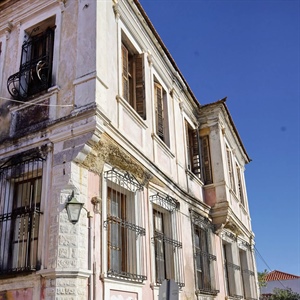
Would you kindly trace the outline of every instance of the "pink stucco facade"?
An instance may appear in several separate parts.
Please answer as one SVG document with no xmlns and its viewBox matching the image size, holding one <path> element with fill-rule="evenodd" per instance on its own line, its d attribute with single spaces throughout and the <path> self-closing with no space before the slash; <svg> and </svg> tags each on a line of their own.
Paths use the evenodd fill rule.
<svg viewBox="0 0 300 300">
<path fill-rule="evenodd" d="M 174 280 L 179 288 L 179 300 L 258 299 L 257 280 L 254 252 L 254 234 L 252 230 L 246 187 L 245 170 L 250 159 L 230 115 L 225 98 L 206 105 L 200 104 L 138 1 L 118 0 L 97 1 L 91 0 L 0 0 L 0 126 L 0 221 L 0 299 L 91 300 L 158 300 L 160 286 L 166 280 Z M 78 221 L 71 222 L 66 207 L 73 199 L 83 204 Z"/>
</svg>

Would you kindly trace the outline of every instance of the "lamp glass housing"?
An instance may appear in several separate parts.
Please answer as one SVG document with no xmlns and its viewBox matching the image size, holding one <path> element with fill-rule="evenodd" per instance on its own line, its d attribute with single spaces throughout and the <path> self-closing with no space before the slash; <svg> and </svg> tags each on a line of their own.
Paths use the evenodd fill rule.
<svg viewBox="0 0 300 300">
<path fill-rule="evenodd" d="M 76 198 L 72 197 L 73 198 L 66 203 L 66 208 L 68 216 L 69 221 L 74 224 L 75 224 L 78 222 L 80 215 L 81 210 L 84 204 L 85 203 L 78 202 Z"/>
</svg>

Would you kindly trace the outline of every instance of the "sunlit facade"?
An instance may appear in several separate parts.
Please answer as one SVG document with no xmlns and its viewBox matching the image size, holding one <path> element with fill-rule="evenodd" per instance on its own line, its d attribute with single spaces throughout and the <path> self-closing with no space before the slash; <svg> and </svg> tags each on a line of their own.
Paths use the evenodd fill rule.
<svg viewBox="0 0 300 300">
<path fill-rule="evenodd" d="M 199 103 L 138 1 L 52 0 L 5 0 L 0 2 L 0 158 L 0 299 L 81 299 L 119 299 L 146 300 L 158 299 L 160 287 L 165 280 L 173 280 L 178 286 L 180 299 L 258 299 L 256 265 L 253 251 L 254 243 L 244 174 L 245 166 L 250 160 L 228 110 L 225 98 L 203 106 Z M 65 205 L 74 198 L 83 205 L 78 222 L 70 222 Z"/>
</svg>

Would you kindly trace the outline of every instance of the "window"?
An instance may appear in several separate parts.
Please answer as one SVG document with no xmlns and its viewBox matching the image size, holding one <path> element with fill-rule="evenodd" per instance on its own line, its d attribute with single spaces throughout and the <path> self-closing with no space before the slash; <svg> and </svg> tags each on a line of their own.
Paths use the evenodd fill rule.
<svg viewBox="0 0 300 300">
<path fill-rule="evenodd" d="M 199 137 L 199 133 L 197 129 L 193 129 L 188 123 L 189 122 L 185 121 L 186 133 L 186 139 L 187 147 L 188 169 L 192 172 L 198 177 L 200 178 L 201 174 L 200 155 L 200 150 L 199 148 L 200 144 Z"/>
<path fill-rule="evenodd" d="M 124 175 L 113 169 L 105 173 L 105 178 L 107 181 L 107 215 L 104 224 L 107 231 L 107 276 L 140 282 L 146 279 L 143 268 L 144 260 L 144 248 L 145 230 L 142 226 L 141 213 L 143 209 L 142 205 L 143 203 L 142 199 L 137 199 L 139 194 L 141 194 L 142 186 L 140 186 L 136 179 L 127 173 Z"/>
<path fill-rule="evenodd" d="M 195 278 L 196 282 L 196 286 L 198 293 L 210 294 L 215 295 L 219 292 L 216 286 L 215 276 L 216 260 L 216 256 L 212 254 L 211 240 L 212 232 L 212 226 L 207 220 L 196 213 L 192 212 L 191 216 L 192 220 L 192 229 L 194 252 Z"/>
<path fill-rule="evenodd" d="M 154 78 L 154 83 L 155 111 L 156 129 L 156 133 L 161 140 L 167 145 L 169 146 L 169 140 L 168 113 L 167 94 L 166 92 L 162 86 L 157 80 L 158 79 Z"/>
<path fill-rule="evenodd" d="M 225 283 L 227 292 L 227 295 L 232 297 L 243 298 L 240 293 L 241 288 L 237 283 L 239 276 L 240 278 L 240 273 L 241 269 L 240 266 L 232 262 L 238 257 L 234 255 L 233 246 L 236 246 L 236 243 L 232 244 L 228 243 L 224 243 L 223 246 L 224 268 Z"/>
<path fill-rule="evenodd" d="M 239 255 L 241 270 L 241 279 L 242 283 L 243 295 L 244 299 L 256 299 L 256 288 L 255 273 L 253 272 L 251 252 L 249 250 L 239 249 Z M 249 244 L 248 247 L 249 249 Z"/>
<path fill-rule="evenodd" d="M 37 257 L 38 249 L 38 237 L 40 214 L 40 209 L 42 185 L 42 179 L 43 159 L 39 157 L 22 160 L 22 156 L 11 159 L 0 167 L 0 274 L 5 275 L 16 272 L 33 271 L 39 269 L 39 265 Z"/>
<path fill-rule="evenodd" d="M 212 171 L 211 162 L 210 150 L 209 137 L 207 134 L 206 136 L 202 136 L 200 139 L 201 147 L 201 155 L 203 170 L 203 180 L 205 184 L 209 184 L 213 183 Z"/>
<path fill-rule="evenodd" d="M 137 52 L 127 38 L 123 37 L 122 47 L 121 45 L 122 53 L 122 96 L 133 108 L 140 116 L 144 121 L 146 118 L 145 92 L 144 67 L 144 55 Z"/>
<path fill-rule="evenodd" d="M 53 51 L 55 23 L 55 17 L 46 20 L 33 28 L 28 29 L 26 32 L 25 39 L 22 46 L 21 60 L 19 72 L 10 76 L 7 83 L 9 93 L 16 99 L 25 99 L 31 96 L 46 90 L 52 85 L 52 69 Z"/>
<path fill-rule="evenodd" d="M 241 169 L 237 163 L 236 164 L 237 181 L 237 183 L 239 198 L 243 206 L 245 206 L 244 194 L 243 190 L 242 177 Z"/>
<path fill-rule="evenodd" d="M 155 276 L 157 284 L 161 284 L 165 279 L 173 279 L 178 285 L 180 287 L 184 286 L 183 277 L 182 245 L 181 241 L 179 239 L 179 217 L 177 216 L 179 203 L 174 199 L 168 196 L 165 196 L 158 194 L 149 197 L 153 205 L 153 235 L 152 239 L 154 247 L 155 261 Z"/>
<path fill-rule="evenodd" d="M 227 163 L 229 177 L 230 183 L 230 187 L 235 193 L 236 191 L 234 175 L 234 172 L 232 162 L 232 155 L 231 151 L 228 146 L 229 145 L 226 145 L 226 149 Z"/>
</svg>

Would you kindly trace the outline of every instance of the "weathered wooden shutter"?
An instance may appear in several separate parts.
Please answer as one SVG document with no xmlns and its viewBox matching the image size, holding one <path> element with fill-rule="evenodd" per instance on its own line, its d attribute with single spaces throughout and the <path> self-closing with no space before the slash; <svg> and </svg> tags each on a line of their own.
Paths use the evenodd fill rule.
<svg viewBox="0 0 300 300">
<path fill-rule="evenodd" d="M 163 140 L 164 140 L 164 128 L 163 123 L 164 125 L 163 108 L 163 92 L 162 87 L 158 84 L 156 82 L 155 86 L 156 108 L 156 122 L 157 126 L 156 131 L 158 136 Z"/>
<path fill-rule="evenodd" d="M 245 206 L 244 200 L 244 196 L 242 182 L 241 174 L 241 170 L 238 165 L 236 165 L 237 177 L 238 181 L 238 185 L 240 200 L 243 206 L 244 204 Z"/>
<path fill-rule="evenodd" d="M 189 135 L 190 131 L 189 126 L 187 121 L 185 120 L 186 139 L 187 147 L 187 165 L 189 166 L 187 166 L 190 171 L 192 168 L 192 163 L 191 159 L 192 160 L 191 148 L 190 133 Z"/>
<path fill-rule="evenodd" d="M 199 136 L 198 129 L 194 129 L 196 130 L 191 130 L 192 142 L 192 171 L 196 176 L 200 177 L 201 173 L 200 153 L 199 144 Z"/>
<path fill-rule="evenodd" d="M 144 63 L 144 55 L 142 54 L 138 54 L 140 55 L 136 55 L 136 59 L 135 64 L 136 62 L 136 68 L 135 72 L 136 76 L 135 81 L 136 79 L 136 106 L 135 108 L 138 114 L 145 120 L 146 118 L 146 113 L 145 96 L 145 92 Z"/>
<path fill-rule="evenodd" d="M 122 94 L 123 98 L 129 101 L 129 82 L 128 71 L 129 73 L 128 66 L 128 51 L 126 47 L 122 44 Z"/>
<path fill-rule="evenodd" d="M 231 188 L 235 191 L 236 191 L 235 186 L 234 178 L 233 173 L 233 168 L 232 163 L 231 152 L 227 145 L 226 148 L 226 152 L 227 158 L 228 168 L 230 183 Z"/>
<path fill-rule="evenodd" d="M 205 184 L 209 184 L 213 182 L 212 177 L 211 163 L 210 154 L 210 149 L 208 136 L 205 136 L 201 138 L 201 149 L 203 169 L 204 181 Z"/>
</svg>

